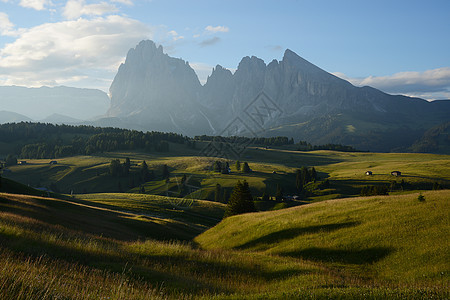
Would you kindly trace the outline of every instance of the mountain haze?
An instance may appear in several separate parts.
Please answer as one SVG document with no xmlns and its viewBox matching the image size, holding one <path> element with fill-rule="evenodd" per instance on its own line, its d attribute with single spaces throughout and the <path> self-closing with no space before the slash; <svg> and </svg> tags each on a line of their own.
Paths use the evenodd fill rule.
<svg viewBox="0 0 450 300">
<path fill-rule="evenodd" d="M 175 131 L 189 135 L 212 134 L 230 135 L 265 136 L 285 135 L 316 144 L 333 143 L 349 144 L 363 150 L 385 151 L 406 149 L 429 128 L 445 122 L 450 114 L 450 101 L 429 102 L 423 99 L 390 95 L 368 86 L 358 87 L 319 68 L 287 48 L 281 61 L 274 60 L 268 64 L 255 56 L 243 58 L 234 74 L 217 64 L 203 87 L 188 62 L 169 56 L 163 52 L 162 46 L 157 47 L 154 42 L 147 40 L 140 43 L 128 52 L 125 63 L 121 65 L 110 89 L 111 103 L 108 116 L 147 130 Z"/>
<path fill-rule="evenodd" d="M 56 115 L 58 122 L 71 123 L 77 120 L 89 120 L 94 119 L 101 115 L 104 115 L 110 105 L 110 101 L 106 93 L 99 90 L 91 89 L 85 89 L 61 86 L 55 87 L 30 88 L 15 86 L 0 86 L 0 106 L 1 110 L 19 113 L 33 120 L 54 120 Z M 67 118 L 61 117 L 66 115 Z"/>
</svg>

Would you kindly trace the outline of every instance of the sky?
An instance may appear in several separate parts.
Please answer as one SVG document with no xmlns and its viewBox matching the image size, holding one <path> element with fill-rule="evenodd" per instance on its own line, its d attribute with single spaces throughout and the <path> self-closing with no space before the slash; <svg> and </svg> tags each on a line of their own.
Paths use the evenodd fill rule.
<svg viewBox="0 0 450 300">
<path fill-rule="evenodd" d="M 369 85 L 389 93 L 416 96 L 430 100 L 450 98 L 450 0 L 444 0 L 297 0 L 223 1 L 207 0 L 176 1 L 172 0 L 0 0 L 0 86 L 13 85 L 32 87 L 65 85 L 86 88 L 97 88 L 107 92 L 120 64 L 124 62 L 128 50 L 135 47 L 141 40 L 150 39 L 163 46 L 165 53 L 188 61 L 204 84 L 213 67 L 218 64 L 233 71 L 244 56 L 256 56 L 268 63 L 274 59 L 281 60 L 286 49 L 290 49 L 317 66 L 358 86 Z"/>
</svg>

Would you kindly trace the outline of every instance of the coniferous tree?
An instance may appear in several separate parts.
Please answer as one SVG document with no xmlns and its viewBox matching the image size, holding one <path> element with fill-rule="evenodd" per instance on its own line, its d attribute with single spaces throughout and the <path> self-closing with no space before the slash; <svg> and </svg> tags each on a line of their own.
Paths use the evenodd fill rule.
<svg viewBox="0 0 450 300">
<path fill-rule="evenodd" d="M 164 164 L 163 167 L 162 174 L 163 178 L 167 180 L 168 179 L 169 179 L 170 174 L 167 164 Z"/>
<path fill-rule="evenodd" d="M 130 159 L 127 157 L 125 160 L 124 164 L 123 165 L 123 174 L 124 176 L 128 176 L 131 165 Z"/>
<path fill-rule="evenodd" d="M 282 202 L 283 200 L 283 193 L 281 188 L 277 183 L 277 190 L 276 194 L 275 198 L 276 196 L 276 201 L 278 202 Z"/>
<path fill-rule="evenodd" d="M 241 164 L 239 160 L 237 160 L 235 166 L 237 171 L 240 171 L 241 169 Z"/>
<path fill-rule="evenodd" d="M 215 202 L 221 202 L 219 203 L 223 202 L 222 196 L 223 196 L 222 192 L 222 188 L 220 184 L 218 183 L 217 182 L 215 189 Z"/>
<path fill-rule="evenodd" d="M 304 166 L 301 168 L 302 180 L 303 185 L 304 185 L 310 181 L 309 178 L 309 174 L 308 169 Z"/>
<path fill-rule="evenodd" d="M 251 170 L 247 162 L 244 162 L 243 167 L 243 169 L 242 167 L 244 173 L 249 173 Z"/>
<path fill-rule="evenodd" d="M 140 172 L 141 176 L 142 182 L 146 182 L 150 180 L 150 173 L 148 167 L 148 166 L 145 160 L 144 160 L 141 166 Z"/>
<path fill-rule="evenodd" d="M 113 177 L 117 177 L 121 175 L 121 165 L 119 159 L 115 159 L 110 162 L 110 165 L 109 169 L 110 173 Z"/>
<path fill-rule="evenodd" d="M 317 174 L 315 169 L 316 168 L 312 167 L 310 173 L 310 179 L 315 182 L 317 178 Z"/>
<path fill-rule="evenodd" d="M 213 166 L 213 170 L 216 172 L 221 172 L 222 170 L 222 165 L 220 161 L 215 161 Z"/>
<path fill-rule="evenodd" d="M 248 183 L 245 181 L 242 183 L 238 181 L 228 201 L 227 207 L 224 216 L 227 217 L 239 214 L 256 211 L 254 204 L 252 195 L 250 191 Z"/>
</svg>

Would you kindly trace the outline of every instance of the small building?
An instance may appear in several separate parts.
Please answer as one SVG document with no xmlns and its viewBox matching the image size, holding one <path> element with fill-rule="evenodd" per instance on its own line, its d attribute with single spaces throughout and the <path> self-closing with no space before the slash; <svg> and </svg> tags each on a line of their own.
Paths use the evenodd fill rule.
<svg viewBox="0 0 450 300">
<path fill-rule="evenodd" d="M 373 175 L 372 171 L 366 171 L 365 174 L 366 175 L 368 176 Z"/>
<path fill-rule="evenodd" d="M 52 165 L 56 165 L 58 162 L 56 160 L 52 160 L 52 162 L 51 160 L 49 164 Z"/>
<path fill-rule="evenodd" d="M 27 163 L 27 161 L 18 161 L 17 164 L 20 165 L 26 165 Z"/>
<path fill-rule="evenodd" d="M 401 172 L 399 171 L 393 171 L 392 170 L 391 175 L 396 176 L 401 176 Z"/>
</svg>

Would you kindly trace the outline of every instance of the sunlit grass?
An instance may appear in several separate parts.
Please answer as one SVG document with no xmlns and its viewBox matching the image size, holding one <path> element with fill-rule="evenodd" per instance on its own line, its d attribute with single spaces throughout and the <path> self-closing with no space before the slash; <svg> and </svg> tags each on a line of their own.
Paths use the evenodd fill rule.
<svg viewBox="0 0 450 300">
<path fill-rule="evenodd" d="M 99 227 L 108 226 L 112 230 L 109 237 L 104 237 L 100 230 L 95 231 L 89 224 L 74 227 L 72 222 L 76 217 L 82 222 L 87 222 L 80 210 L 65 201 L 26 196 L 0 194 L 0 293 L 3 299 L 166 299 L 237 299 L 322 298 L 443 298 L 448 292 L 448 244 L 445 238 L 449 234 L 448 213 L 449 191 L 424 192 L 425 202 L 417 202 L 417 195 L 412 195 L 336 200 L 267 213 L 250 214 L 229 218 L 197 239 L 199 245 L 186 241 L 158 241 L 146 238 L 123 239 L 122 225 L 107 222 L 114 209 L 94 210 L 97 217 L 92 219 Z M 131 204 L 126 204 L 126 195 L 103 194 L 99 195 L 86 195 L 81 206 L 90 211 L 100 203 L 94 202 L 88 207 L 89 200 L 115 202 L 114 207 L 142 210 L 160 197 L 144 195 L 129 195 Z M 46 210 L 64 215 L 56 222 L 45 214 Z M 135 221 L 145 226 L 149 220 L 137 217 Z M 200 206 L 207 212 L 207 203 L 201 202 Z"/>
</svg>

